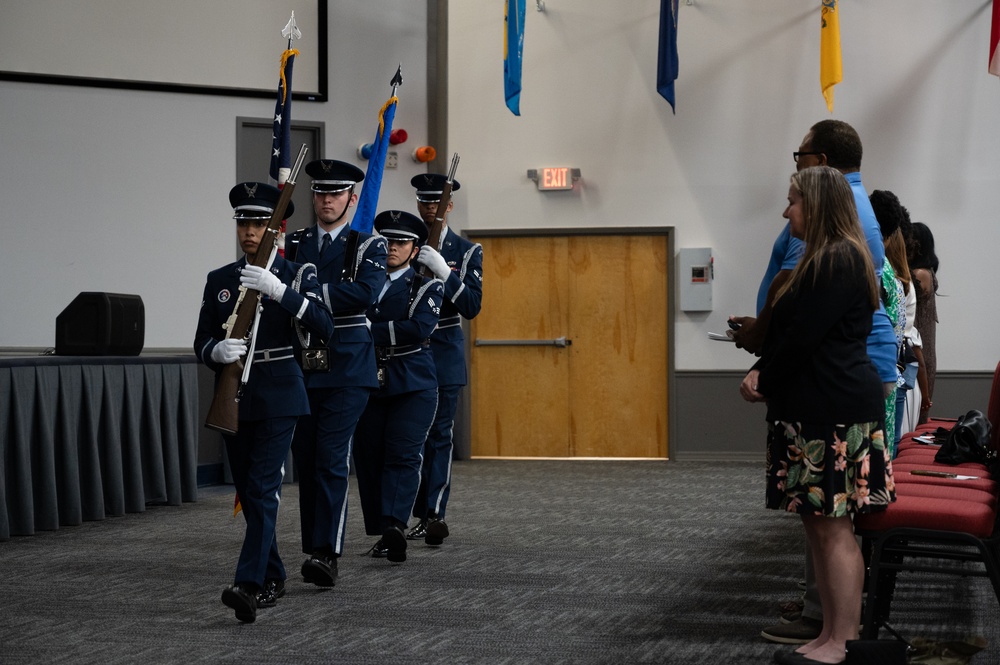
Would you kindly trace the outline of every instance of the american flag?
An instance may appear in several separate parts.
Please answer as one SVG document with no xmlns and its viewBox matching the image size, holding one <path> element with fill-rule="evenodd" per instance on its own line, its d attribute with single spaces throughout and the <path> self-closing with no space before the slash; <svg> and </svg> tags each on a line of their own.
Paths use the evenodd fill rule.
<svg viewBox="0 0 1000 665">
<path fill-rule="evenodd" d="M 294 60 L 299 51 L 289 48 L 283 52 L 281 59 L 281 72 L 279 80 L 274 114 L 269 180 L 280 189 L 284 186 L 290 172 L 291 162 L 290 134 L 291 130 L 291 107 L 292 97 L 290 93 Z M 287 222 L 283 219 L 277 243 L 279 255 L 284 256 L 284 240 Z"/>
<path fill-rule="evenodd" d="M 294 49 L 290 49 L 283 52 L 281 59 L 281 71 L 278 87 L 274 115 L 272 138 L 272 145 L 269 175 L 272 183 L 281 188 L 285 183 L 290 172 L 291 160 L 290 138 L 291 122 L 291 106 L 292 98 L 290 93 L 294 60 L 299 51 Z"/>
</svg>

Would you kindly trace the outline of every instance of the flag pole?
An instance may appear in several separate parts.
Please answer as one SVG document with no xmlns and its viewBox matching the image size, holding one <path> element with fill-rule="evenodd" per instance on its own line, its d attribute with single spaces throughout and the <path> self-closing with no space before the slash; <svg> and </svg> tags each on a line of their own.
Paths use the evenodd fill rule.
<svg viewBox="0 0 1000 665">
<path fill-rule="evenodd" d="M 293 10 L 291 16 L 280 34 L 287 39 L 287 47 L 281 57 L 280 74 L 275 109 L 271 153 L 271 160 L 268 171 L 269 177 L 279 189 L 283 188 L 290 171 L 290 155 L 288 154 L 290 141 L 290 108 L 289 104 L 291 64 L 297 52 L 292 47 L 294 39 L 302 39 L 301 31 L 298 29 Z M 273 251 L 283 256 L 284 252 L 284 236 L 286 229 L 286 221 L 282 220 Z M 233 515 L 234 519 L 243 508 L 237 492 L 234 497 Z"/>
</svg>

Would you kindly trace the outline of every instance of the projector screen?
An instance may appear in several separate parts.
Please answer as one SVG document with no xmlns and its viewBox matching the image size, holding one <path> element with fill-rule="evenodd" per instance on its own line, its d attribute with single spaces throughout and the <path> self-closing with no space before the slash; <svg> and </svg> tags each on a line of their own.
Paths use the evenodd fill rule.
<svg viewBox="0 0 1000 665">
<path fill-rule="evenodd" d="M 257 97 L 273 96 L 278 82 L 280 56 L 288 42 L 281 34 L 293 11 L 302 37 L 292 44 L 300 53 L 294 64 L 294 98 L 315 101 L 327 101 L 327 0 L 295 0 L 287 3 L 270 0 L 162 0 L 141 3 L 130 0 L 33 0 L 5 3 L 0 30 L 0 79 L 47 83 Z"/>
</svg>

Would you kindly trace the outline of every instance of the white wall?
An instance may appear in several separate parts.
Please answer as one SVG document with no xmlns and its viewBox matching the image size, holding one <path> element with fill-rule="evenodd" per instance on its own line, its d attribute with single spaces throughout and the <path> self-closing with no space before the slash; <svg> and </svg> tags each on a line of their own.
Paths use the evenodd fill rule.
<svg viewBox="0 0 1000 665">
<path fill-rule="evenodd" d="M 781 218 L 794 151 L 811 124 L 828 116 L 818 85 L 819 1 L 797 0 L 680 0 L 678 115 L 654 92 L 659 1 L 546 0 L 543 14 L 528 0 L 522 117 L 507 112 L 502 93 L 502 1 L 458 0 L 449 3 L 449 148 L 462 154 L 454 226 L 466 229 L 662 225 L 677 227 L 677 247 L 712 246 L 716 258 L 715 312 L 675 315 L 677 369 L 744 369 L 747 355 L 704 337 L 732 313 L 751 313 L 759 280 Z M 53 345 L 55 316 L 82 290 L 139 293 L 146 304 L 146 347 L 189 347 L 206 272 L 232 259 L 235 243 L 227 194 L 235 179 L 235 117 L 269 117 L 274 101 L 0 82 L 0 303 L 0 347 Z M 994 291 L 1000 271 L 994 259 L 1000 194 L 996 157 L 1000 152 L 1000 80 L 986 73 L 990 18 L 985 0 L 846 0 L 841 7 L 845 82 L 836 87 L 836 113 L 858 129 L 867 148 L 862 171 L 868 189 L 890 189 L 935 232 L 942 264 L 938 353 L 941 370 L 992 370 L 1000 353 Z M 406 156 L 414 146 L 426 143 L 425 4 L 411 0 L 339 0 L 330 5 L 330 103 L 295 102 L 295 119 L 327 122 L 327 156 L 347 159 L 374 134 L 375 112 L 388 94 L 388 79 L 402 60 L 405 80 L 396 121 L 411 137 L 400 149 L 401 169 L 386 174 L 380 206 L 413 209 L 409 177 L 423 170 Z M 524 171 L 549 164 L 580 167 L 584 178 L 573 193 L 539 193 Z"/>
<path fill-rule="evenodd" d="M 56 316 L 81 290 L 140 294 L 146 307 L 146 348 L 190 348 L 206 273 L 232 260 L 237 249 L 228 192 L 235 183 L 236 116 L 271 117 L 274 100 L 0 82 L 0 289 L 4 314 L 0 318 L 0 347 L 41 347 L 54 345 Z M 414 208 L 410 177 L 426 169 L 406 157 L 413 146 L 427 142 L 426 47 L 426 6 L 409 0 L 339 0 L 330 6 L 329 103 L 293 102 L 294 120 L 326 122 L 326 157 L 353 160 L 358 145 L 373 140 L 378 110 L 390 94 L 389 81 L 401 61 L 404 75 L 394 127 L 408 129 L 409 141 L 400 146 L 400 169 L 386 172 L 379 207 Z M 283 23 L 275 29 L 272 78 L 276 87 Z M 261 155 L 264 170 L 270 155 Z"/>
<path fill-rule="evenodd" d="M 747 367 L 750 357 L 731 346 L 706 340 L 706 331 L 722 331 L 727 314 L 752 314 L 757 290 L 774 238 L 782 227 L 788 177 L 794 168 L 791 156 L 812 123 L 830 117 L 849 121 L 860 133 L 865 149 L 862 171 L 866 188 L 894 190 L 913 216 L 933 228 L 941 261 L 938 348 L 940 370 L 993 370 L 1000 354 L 995 288 L 1000 276 L 996 255 L 1000 190 L 996 157 L 1000 152 L 1000 80 L 987 74 L 990 17 L 985 0 L 887 0 L 840 3 L 844 82 L 835 87 L 835 114 L 829 114 L 819 88 L 819 0 L 680 0 L 677 115 L 655 91 L 659 1 L 546 0 L 544 13 L 528 0 L 520 118 L 504 107 L 502 76 L 502 1 L 464 0 L 450 3 L 449 148 L 460 153 L 463 187 L 454 222 L 470 229 L 674 225 L 677 248 L 711 246 L 715 255 L 714 312 L 675 314 L 677 369 L 734 369 Z M 572 194 L 538 192 L 525 175 L 526 169 L 560 165 L 580 167 L 584 178 Z"/>
</svg>

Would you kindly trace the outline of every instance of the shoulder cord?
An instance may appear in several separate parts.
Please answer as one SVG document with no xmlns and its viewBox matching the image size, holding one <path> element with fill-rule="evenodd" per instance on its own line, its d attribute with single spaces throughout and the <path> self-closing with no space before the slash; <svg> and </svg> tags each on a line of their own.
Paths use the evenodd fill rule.
<svg viewBox="0 0 1000 665">
<path fill-rule="evenodd" d="M 482 248 L 481 244 L 476 243 L 464 254 L 461 269 L 459 276 L 464 283 L 464 279 L 467 273 L 469 263 L 472 257 L 475 253 L 477 249 L 481 250 Z"/>
<path fill-rule="evenodd" d="M 303 348 L 309 348 L 311 340 L 311 333 L 303 330 L 300 322 L 297 318 L 293 318 L 294 327 L 300 343 Z M 292 283 L 292 288 L 296 291 L 300 290 L 303 277 L 306 269 L 311 269 L 315 272 L 317 267 L 309 262 L 300 267 Z"/>
<path fill-rule="evenodd" d="M 434 279 L 429 279 L 413 294 L 413 290 L 411 287 L 411 292 L 412 296 L 410 302 L 408 314 L 408 318 L 412 318 L 419 302 L 428 289 L 432 287 L 434 283 L 441 283 L 440 280 Z M 416 286 L 416 279 L 414 282 L 414 286 Z"/>
</svg>

